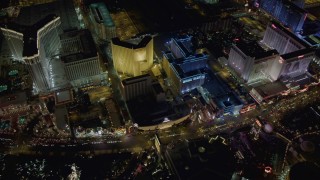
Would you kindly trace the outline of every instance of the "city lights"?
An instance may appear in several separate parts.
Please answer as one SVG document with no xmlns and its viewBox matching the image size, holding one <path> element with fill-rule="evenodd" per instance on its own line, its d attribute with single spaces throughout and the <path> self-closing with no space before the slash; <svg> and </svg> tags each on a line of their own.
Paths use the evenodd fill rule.
<svg viewBox="0 0 320 180">
<path fill-rule="evenodd" d="M 165 179 L 307 179 L 320 179 L 320 148 L 320 58 L 320 0 L 161 0 L 157 1 L 143 0 L 92 1 L 84 0 L 2 0 L 0 6 L 0 179 Z"/>
</svg>

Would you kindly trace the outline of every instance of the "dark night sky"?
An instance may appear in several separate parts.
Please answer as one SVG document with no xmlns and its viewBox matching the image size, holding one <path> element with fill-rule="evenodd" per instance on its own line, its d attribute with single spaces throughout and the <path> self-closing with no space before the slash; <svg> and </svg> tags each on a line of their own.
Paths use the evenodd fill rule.
<svg viewBox="0 0 320 180">
<path fill-rule="evenodd" d="M 1 8 L 3 8 L 7 7 L 10 1 L 11 0 L 1 0 L 0 7 Z"/>
</svg>

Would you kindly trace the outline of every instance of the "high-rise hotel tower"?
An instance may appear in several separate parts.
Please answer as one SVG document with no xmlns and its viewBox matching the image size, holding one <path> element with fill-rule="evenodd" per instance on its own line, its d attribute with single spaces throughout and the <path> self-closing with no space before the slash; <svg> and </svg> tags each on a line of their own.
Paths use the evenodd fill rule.
<svg viewBox="0 0 320 180">
<path fill-rule="evenodd" d="M 11 52 L 12 59 L 15 60 L 22 61 L 27 64 L 28 69 L 33 81 L 35 88 L 36 92 L 46 92 L 50 90 L 50 62 L 54 57 L 59 55 L 59 53 L 61 46 L 59 35 L 62 32 L 60 27 L 61 23 L 60 18 L 55 15 L 49 15 L 36 23 L 30 26 L 19 25 L 15 24 L 10 25 L 10 27 L 1 28 L 1 33 L 4 35 L 8 45 Z"/>
</svg>

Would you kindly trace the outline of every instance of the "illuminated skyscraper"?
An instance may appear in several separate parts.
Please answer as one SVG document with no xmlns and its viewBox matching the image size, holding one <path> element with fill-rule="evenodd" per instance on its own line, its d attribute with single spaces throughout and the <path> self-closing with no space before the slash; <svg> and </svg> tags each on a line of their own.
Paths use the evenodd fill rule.
<svg viewBox="0 0 320 180">
<path fill-rule="evenodd" d="M 79 28 L 79 24 L 72 1 L 73 0 L 37 0 L 33 1 L 21 1 L 26 7 L 20 8 L 18 17 L 12 22 L 7 23 L 0 31 L 0 35 L 5 39 L 5 46 L 9 53 L 5 55 L 1 52 L 1 57 L 7 56 L 14 60 L 18 60 L 27 64 L 27 67 L 33 80 L 34 88 L 35 92 L 42 92 L 45 94 L 68 86 L 68 81 L 66 80 L 60 59 L 60 55 L 61 45 L 59 35 L 64 30 L 77 29 Z M 30 6 L 32 3 L 41 5 Z"/>
<path fill-rule="evenodd" d="M 279 53 L 275 50 L 271 50 L 267 51 L 263 49 L 256 43 L 246 43 L 241 41 L 236 44 L 238 45 L 233 45 L 230 51 L 228 61 L 228 66 L 242 79 L 246 82 L 249 83 L 261 80 L 262 79 L 269 79 L 270 81 L 274 81 L 278 79 L 280 73 L 281 67 L 277 67 L 279 58 L 280 58 Z"/>
<path fill-rule="evenodd" d="M 282 66 L 280 77 L 281 78 L 290 78 L 299 76 L 303 74 L 307 73 L 310 62 L 315 58 L 315 50 L 311 48 L 306 48 L 308 49 L 304 49 L 296 51 L 292 53 L 286 54 L 281 56 L 280 62 Z"/>
<path fill-rule="evenodd" d="M 207 63 L 208 55 L 204 53 L 198 54 L 197 55 L 193 49 L 193 46 L 191 42 L 191 37 L 187 36 L 189 37 L 177 39 L 172 38 L 169 45 L 171 52 L 167 52 L 163 54 L 163 68 L 173 85 L 179 93 L 183 94 L 192 90 L 204 84 L 206 72 L 201 71 L 206 67 Z"/>
<path fill-rule="evenodd" d="M 60 24 L 60 18 L 53 15 L 49 15 L 36 23 L 30 26 L 18 25 L 14 24 L 7 28 L 1 28 L 1 31 L 5 38 L 11 53 L 12 59 L 22 61 L 27 64 L 27 67 L 32 78 L 35 88 L 36 92 L 47 92 L 51 87 L 50 83 L 52 79 L 51 75 L 50 62 L 54 57 L 59 55 L 59 53 L 61 46 L 59 35 L 61 33 Z"/>
<path fill-rule="evenodd" d="M 61 35 L 62 53 L 61 59 L 64 63 L 66 75 L 68 80 L 70 81 L 73 86 L 77 87 L 93 83 L 100 83 L 100 79 L 94 76 L 100 75 L 102 71 L 101 71 L 99 58 L 91 33 L 87 30 L 79 30 L 67 32 Z"/>
<path fill-rule="evenodd" d="M 277 50 L 281 55 L 281 68 L 282 68 L 280 76 L 294 76 L 302 74 L 306 72 L 310 62 L 314 57 L 315 59 L 314 49 L 310 48 L 310 45 L 305 42 L 299 38 L 294 34 L 283 27 L 279 24 L 275 22 L 270 22 L 272 23 L 268 26 L 263 38 L 262 42 L 268 46 Z"/>
<path fill-rule="evenodd" d="M 289 28 L 294 32 L 296 33 L 300 33 L 304 24 L 304 22 L 307 16 L 307 11 L 303 10 L 305 9 L 300 8 L 296 5 L 286 0 L 283 0 L 283 5 L 281 11 L 281 13 L 279 14 L 277 19 L 285 26 Z"/>
<path fill-rule="evenodd" d="M 289 28 L 292 32 L 299 33 L 302 29 L 304 22 L 307 16 L 307 12 L 303 9 L 299 7 L 295 4 L 291 2 L 288 0 L 256 0 L 255 2 L 255 6 L 260 8 L 262 9 L 271 15 L 285 26 Z"/>
<path fill-rule="evenodd" d="M 30 5 L 30 6 L 25 7 L 21 7 L 20 12 L 17 18 L 13 19 L 16 24 L 27 26 L 32 26 L 38 22 L 39 20 L 43 19 L 49 15 L 54 14 L 59 17 L 60 17 L 61 21 L 61 25 L 60 25 L 62 30 L 79 29 L 80 27 L 79 21 L 76 13 L 74 3 L 73 5 L 73 0 L 34 0 L 28 1 L 30 0 L 25 0 L 25 2 L 30 3 Z M 37 5 L 34 4 L 38 3 L 42 3 L 38 5 Z M 34 5 L 31 5 L 32 3 L 33 1 Z"/>
<path fill-rule="evenodd" d="M 7 58 L 20 61 L 22 60 L 23 44 L 23 34 L 19 32 L 9 29 L 4 28 L 0 28 L 0 37 L 1 35 L 3 39 L 2 43 L 2 47 L 6 46 L 8 48 L 8 52 L 2 52 L 6 54 Z M 4 55 L 3 53 L 2 55 Z"/>
<path fill-rule="evenodd" d="M 30 27 L 29 31 L 24 31 L 24 40 L 23 61 L 27 64 L 36 89 L 39 92 L 45 92 L 49 91 L 52 86 L 51 82 L 52 78 L 51 75 L 52 69 L 50 69 L 50 62 L 54 57 L 59 55 L 59 53 L 61 46 L 59 35 L 61 33 L 60 24 L 61 26 L 60 18 L 54 15 L 50 15 L 45 18 L 41 20 L 37 23 Z"/>
<path fill-rule="evenodd" d="M 153 38 L 150 36 L 146 36 L 142 38 L 138 38 L 122 41 L 118 38 L 113 38 L 111 43 L 113 60 L 114 66 L 118 72 L 127 74 L 131 76 L 138 76 L 146 73 L 151 67 L 153 63 Z"/>
<path fill-rule="evenodd" d="M 280 54 L 285 54 L 309 47 L 309 45 L 299 38 L 296 35 L 289 31 L 278 23 L 272 21 L 269 26 L 267 26 L 262 42 L 264 43 L 271 48 L 273 48 L 277 50 Z"/>
</svg>

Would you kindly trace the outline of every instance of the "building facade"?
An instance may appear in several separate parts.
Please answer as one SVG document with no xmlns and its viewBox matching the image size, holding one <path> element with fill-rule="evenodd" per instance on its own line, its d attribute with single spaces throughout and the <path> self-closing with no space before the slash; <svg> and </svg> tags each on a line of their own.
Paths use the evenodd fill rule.
<svg viewBox="0 0 320 180">
<path fill-rule="evenodd" d="M 294 34 L 275 22 L 272 22 L 267 28 L 264 37 L 262 41 L 264 43 L 268 46 L 277 50 L 281 55 L 279 61 L 279 65 L 277 65 L 277 69 L 281 68 L 281 71 L 279 77 L 290 76 L 296 76 L 301 74 L 306 73 L 311 60 L 315 58 L 315 49 L 311 48 L 311 46 L 299 38 Z"/>
<path fill-rule="evenodd" d="M 100 74 L 102 73 L 100 65 L 100 59 L 95 46 L 91 33 L 87 30 L 82 30 L 72 31 L 64 33 L 60 36 L 62 45 L 62 54 L 61 59 L 64 64 L 65 71 L 67 78 L 74 87 L 84 86 L 90 84 L 97 84 L 101 82 Z"/>
<path fill-rule="evenodd" d="M 144 36 L 146 37 L 133 39 L 125 41 L 122 41 L 118 38 L 113 38 L 111 43 L 112 51 L 113 63 L 115 68 L 117 72 L 126 74 L 130 76 L 137 76 L 145 74 L 149 71 L 153 64 L 153 38 L 150 36 Z"/>
<path fill-rule="evenodd" d="M 187 62 L 184 64 L 186 62 L 182 61 L 175 61 L 175 59 L 170 59 L 170 54 L 164 54 L 163 60 L 162 65 L 163 63 L 163 68 L 167 76 L 170 80 L 172 84 L 178 92 L 179 93 L 183 94 L 192 90 L 202 85 L 205 81 L 205 72 L 203 72 L 199 69 L 194 70 L 190 71 L 184 71 L 183 67 L 192 67 L 190 66 L 186 66 L 186 64 L 192 65 L 198 62 L 199 64 L 203 64 L 203 60 L 204 61 L 206 62 L 207 58 L 208 57 L 204 56 L 200 58 L 188 57 L 191 58 L 193 62 L 194 61 L 192 64 Z M 205 66 L 201 67 L 204 68 Z"/>
<path fill-rule="evenodd" d="M 282 78 L 291 77 L 296 77 L 306 73 L 308 70 L 309 65 L 311 61 L 315 58 L 315 50 L 311 48 L 307 48 L 309 49 L 305 49 L 297 51 L 293 53 L 282 55 L 280 61 L 282 66 L 281 71 L 280 77 Z"/>
<path fill-rule="evenodd" d="M 250 70 L 252 66 L 254 61 L 254 57 L 251 57 L 242 52 L 237 46 L 233 45 L 230 51 L 228 61 L 228 66 L 232 68 L 239 76 L 240 77 L 246 81 L 248 81 L 250 73 Z"/>
<path fill-rule="evenodd" d="M 9 51 L 10 51 L 9 55 L 11 55 L 10 59 L 23 62 L 27 64 L 27 68 L 32 78 L 35 92 L 47 92 L 51 89 L 52 78 L 50 74 L 50 63 L 53 58 L 58 55 L 61 48 L 61 44 L 60 42 L 59 35 L 61 32 L 61 23 L 60 18 L 52 14 L 47 16 L 36 23 L 30 26 L 18 25 L 9 26 L 9 28 L 1 28 L 1 33 L 4 38 Z"/>
<path fill-rule="evenodd" d="M 145 95 L 151 92 L 152 88 L 151 87 L 152 84 L 150 83 L 152 82 L 151 77 L 149 74 L 144 74 L 146 75 L 142 75 L 131 78 L 126 79 L 121 82 L 121 90 L 122 96 L 125 101 L 128 101 L 137 98 L 138 96 Z"/>
<path fill-rule="evenodd" d="M 163 68 L 173 85 L 179 93 L 183 94 L 192 90 L 204 84 L 206 74 L 203 70 L 207 65 L 208 55 L 204 53 L 196 54 L 191 42 L 191 37 L 185 37 L 187 38 L 176 39 L 172 38 L 169 45 L 171 52 L 167 52 L 163 54 L 163 59 L 162 64 Z"/>
<path fill-rule="evenodd" d="M 89 26 L 93 33 L 94 31 L 98 37 L 104 40 L 110 40 L 115 37 L 116 37 L 116 28 L 111 16 L 105 4 L 106 3 L 100 2 L 98 3 L 94 3 L 89 6 L 90 8 L 90 20 L 92 25 Z"/>
<path fill-rule="evenodd" d="M 309 47 L 309 45 L 302 40 L 300 39 L 291 32 L 286 29 L 278 23 L 277 23 L 273 21 L 268 25 L 263 38 L 262 42 L 271 48 L 276 49 L 281 55 L 284 54 L 290 53 L 295 51 Z"/>
<path fill-rule="evenodd" d="M 36 26 L 40 27 L 36 33 L 36 40 L 32 39 L 34 37 L 24 34 L 24 41 L 23 60 L 28 66 L 29 71 L 33 80 L 34 85 L 37 92 L 48 92 L 53 85 L 51 80 L 50 67 L 50 63 L 54 56 L 58 55 L 61 48 L 61 44 L 60 42 L 59 35 L 61 32 L 61 22 L 59 17 L 49 15 L 44 19 L 40 20 Z"/>
<path fill-rule="evenodd" d="M 277 20 L 287 27 L 292 31 L 296 33 L 300 33 L 304 24 L 304 22 L 307 16 L 307 12 L 303 9 L 298 6 L 294 3 L 289 1 L 290 0 L 255 0 L 255 6 L 263 10 L 274 17 Z"/>
<path fill-rule="evenodd" d="M 73 81 L 80 79 L 85 79 L 91 76 L 99 75 L 101 73 L 99 64 L 99 60 L 98 56 L 91 57 L 82 59 L 82 57 L 81 56 L 73 55 L 68 55 L 70 56 L 66 56 L 62 59 L 64 60 L 66 73 L 68 80 Z M 86 80 L 91 82 L 91 79 Z"/>
<path fill-rule="evenodd" d="M 2 40 L 1 47 L 3 51 L 4 47 L 8 47 L 7 48 L 6 52 L 4 51 L 1 52 L 1 56 L 4 56 L 1 58 L 15 60 L 20 61 L 22 60 L 23 44 L 23 34 L 19 32 L 9 29 L 4 28 L 0 28 L 0 35 Z"/>
<path fill-rule="evenodd" d="M 282 67 L 278 67 L 279 65 L 279 61 L 280 56 L 276 50 L 272 50 L 266 51 L 259 47 L 256 43 L 250 44 L 241 43 L 237 45 L 233 45 L 230 51 L 228 61 L 228 66 L 242 79 L 247 83 L 258 81 L 264 79 L 269 79 L 270 81 L 274 81 L 278 79 Z"/>
</svg>

